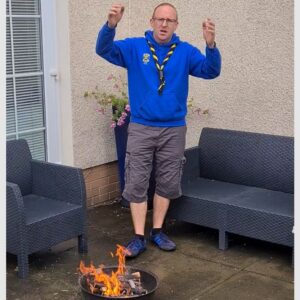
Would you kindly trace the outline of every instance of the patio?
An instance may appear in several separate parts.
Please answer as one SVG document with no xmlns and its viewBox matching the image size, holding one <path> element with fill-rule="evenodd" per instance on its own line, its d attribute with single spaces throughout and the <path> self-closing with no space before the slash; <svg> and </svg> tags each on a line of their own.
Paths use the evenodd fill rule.
<svg viewBox="0 0 300 300">
<path fill-rule="evenodd" d="M 134 260 L 128 260 L 127 265 L 138 267 L 151 271 L 159 277 L 159 286 L 152 299 L 163 300 L 170 298 L 174 300 L 209 300 L 240 299 L 247 300 L 264 299 L 281 300 L 294 299 L 293 269 L 291 264 L 292 258 L 292 252 L 291 248 L 237 236 L 231 237 L 229 249 L 224 252 L 218 249 L 218 236 L 215 230 L 189 224 L 176 222 L 169 220 L 167 224 L 167 232 L 177 244 L 177 250 L 171 253 L 163 252 L 149 244 L 146 252 Z M 78 274 L 77 268 L 81 258 L 77 251 L 77 240 L 74 239 L 56 246 L 49 251 L 41 252 L 30 256 L 29 279 L 21 280 L 17 278 L 17 261 L 15 256 L 7 254 L 7 299 L 82 299 L 82 295 L 77 282 Z M 88 211 L 88 224 L 89 252 L 86 260 L 92 260 L 94 264 L 116 265 L 116 260 L 110 257 L 110 252 L 115 252 L 117 242 L 124 245 L 132 233 L 130 210 L 121 207 L 117 202 L 110 205 L 97 207 Z M 146 232 L 149 232 L 151 215 L 149 211 L 147 221 Z"/>
</svg>

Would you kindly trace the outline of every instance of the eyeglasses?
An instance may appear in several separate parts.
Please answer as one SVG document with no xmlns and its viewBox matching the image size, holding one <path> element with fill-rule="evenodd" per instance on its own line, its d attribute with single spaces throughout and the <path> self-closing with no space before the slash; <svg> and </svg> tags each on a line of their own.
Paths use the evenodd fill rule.
<svg viewBox="0 0 300 300">
<path fill-rule="evenodd" d="M 175 19 L 170 19 L 166 18 L 168 19 L 162 18 L 153 18 L 153 20 L 157 22 L 158 25 L 163 25 L 165 21 L 167 25 L 172 24 L 176 24 L 177 22 L 177 20 Z"/>
</svg>

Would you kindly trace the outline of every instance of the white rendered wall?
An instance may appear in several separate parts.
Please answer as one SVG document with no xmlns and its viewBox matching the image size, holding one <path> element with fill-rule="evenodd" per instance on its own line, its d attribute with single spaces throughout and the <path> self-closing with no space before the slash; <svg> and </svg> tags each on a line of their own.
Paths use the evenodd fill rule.
<svg viewBox="0 0 300 300">
<path fill-rule="evenodd" d="M 222 72 L 219 78 L 209 81 L 190 77 L 190 96 L 194 98 L 194 105 L 209 110 L 209 115 L 200 117 L 196 114 L 189 114 L 188 120 L 187 147 L 197 145 L 202 127 L 214 127 L 292 136 L 294 132 L 294 117 L 293 66 L 294 60 L 293 45 L 293 1 L 289 0 L 278 1 L 270 0 L 263 1 L 255 0 L 222 0 L 180 1 L 171 1 L 178 8 L 179 24 L 177 32 L 181 39 L 190 42 L 204 51 L 205 45 L 202 35 L 201 24 L 206 17 L 210 17 L 216 22 L 216 41 L 222 55 Z M 113 131 L 109 127 L 109 117 L 99 117 L 95 111 L 96 104 L 83 98 L 84 91 L 93 89 L 97 85 L 105 91 L 113 90 L 107 78 L 110 73 L 125 75 L 125 71 L 106 62 L 95 54 L 95 44 L 98 31 L 107 19 L 107 12 L 113 1 L 87 0 L 88 1 L 69 0 L 69 22 L 70 42 L 69 40 L 72 119 L 72 149 L 74 164 L 83 168 L 99 165 L 116 159 Z M 161 2 L 155 1 L 128 0 L 122 2 L 125 6 L 125 14 L 117 29 L 117 40 L 130 36 L 142 36 L 148 28 L 154 6 Z"/>
</svg>

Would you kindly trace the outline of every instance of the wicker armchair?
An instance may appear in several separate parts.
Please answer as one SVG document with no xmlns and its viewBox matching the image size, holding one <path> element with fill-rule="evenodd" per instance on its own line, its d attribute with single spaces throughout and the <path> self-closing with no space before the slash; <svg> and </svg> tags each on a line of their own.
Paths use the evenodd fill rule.
<svg viewBox="0 0 300 300">
<path fill-rule="evenodd" d="M 27 277 L 29 269 L 28 262 L 28 255 L 35 252 L 49 248 L 61 242 L 78 236 L 78 252 L 87 252 L 86 221 L 86 194 L 83 176 L 81 169 L 56 164 L 33 160 L 26 140 L 19 140 L 7 141 L 7 182 L 6 187 L 7 198 L 6 202 L 7 208 L 7 252 L 17 255 L 18 261 L 18 274 L 21 279 Z"/>
</svg>

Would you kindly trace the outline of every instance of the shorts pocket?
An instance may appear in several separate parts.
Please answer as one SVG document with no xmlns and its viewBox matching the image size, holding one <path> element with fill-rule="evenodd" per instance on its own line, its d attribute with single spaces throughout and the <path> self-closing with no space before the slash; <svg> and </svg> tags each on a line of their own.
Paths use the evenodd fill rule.
<svg viewBox="0 0 300 300">
<path fill-rule="evenodd" d="M 125 183 L 130 183 L 130 155 L 127 151 L 125 159 L 125 170 L 124 174 L 125 172 L 124 177 Z"/>
</svg>

